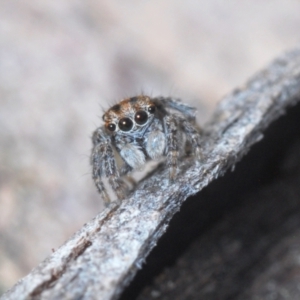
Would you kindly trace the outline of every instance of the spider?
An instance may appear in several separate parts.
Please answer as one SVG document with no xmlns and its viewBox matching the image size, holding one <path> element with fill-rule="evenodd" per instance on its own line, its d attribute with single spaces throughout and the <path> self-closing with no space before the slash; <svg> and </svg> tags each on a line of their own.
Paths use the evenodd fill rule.
<svg viewBox="0 0 300 300">
<path fill-rule="evenodd" d="M 105 176 L 120 201 L 127 193 L 128 188 L 122 177 L 135 169 L 141 169 L 148 160 L 156 160 L 164 156 L 166 157 L 166 165 L 169 170 L 169 179 L 172 183 L 176 177 L 178 170 L 178 161 L 181 156 L 185 154 L 187 142 L 191 146 L 192 150 L 199 160 L 200 158 L 200 136 L 196 124 L 195 117 L 196 109 L 183 103 L 176 99 L 169 97 L 157 97 L 154 98 L 144 95 L 128 98 L 123 100 L 106 111 L 103 116 L 104 126 L 97 128 L 94 132 L 92 138 L 93 146 L 91 156 L 91 162 L 93 169 L 93 179 L 98 190 L 106 205 L 110 204 L 110 199 L 103 182 Z M 117 167 L 115 152 L 119 154 L 123 161 L 121 168 Z"/>
</svg>

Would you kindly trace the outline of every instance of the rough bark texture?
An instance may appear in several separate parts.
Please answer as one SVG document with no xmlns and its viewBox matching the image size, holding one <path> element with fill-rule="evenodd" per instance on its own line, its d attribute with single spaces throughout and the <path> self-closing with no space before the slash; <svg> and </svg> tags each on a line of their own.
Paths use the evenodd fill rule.
<svg viewBox="0 0 300 300">
<path fill-rule="evenodd" d="M 167 231 L 147 259 L 147 264 L 139 273 L 123 294 L 121 299 L 173 299 L 201 299 L 210 300 L 229 299 L 233 300 L 246 299 L 300 299 L 299 283 L 300 277 L 300 233 L 300 138 L 299 134 L 300 122 L 300 104 L 287 111 L 286 115 L 275 122 L 265 131 L 263 141 L 255 145 L 246 157 L 236 167 L 235 172 L 229 172 L 223 177 L 213 182 L 205 189 L 184 203 L 180 211 L 172 220 Z"/>
<path fill-rule="evenodd" d="M 274 120 L 284 113 L 287 107 L 296 103 L 300 98 L 300 48 L 281 56 L 267 68 L 255 76 L 243 87 L 236 90 L 219 104 L 211 120 L 203 130 L 203 161 L 197 165 L 190 157 L 181 163 L 181 173 L 174 184 L 169 184 L 166 170 L 158 170 L 149 178 L 140 183 L 136 190 L 119 205 L 113 204 L 88 223 L 62 246 L 0 298 L 3 299 L 116 299 L 141 267 L 150 250 L 155 246 L 160 236 L 165 232 L 171 218 L 180 208 L 184 200 L 200 191 L 212 181 L 222 175 L 228 168 L 232 168 L 249 149 L 252 145 L 262 139 L 262 131 Z"/>
</svg>

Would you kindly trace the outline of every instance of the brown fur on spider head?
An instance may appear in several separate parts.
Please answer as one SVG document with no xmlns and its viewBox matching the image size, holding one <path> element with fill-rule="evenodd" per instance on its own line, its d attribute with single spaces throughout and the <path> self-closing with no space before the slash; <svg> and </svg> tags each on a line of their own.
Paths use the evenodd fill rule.
<svg viewBox="0 0 300 300">
<path fill-rule="evenodd" d="M 154 114 L 155 110 L 155 105 L 153 101 L 152 101 L 150 97 L 144 95 L 134 96 L 136 97 L 127 98 L 121 101 L 117 104 L 108 109 L 103 116 L 103 119 L 105 123 L 105 127 L 110 133 L 117 131 L 122 128 L 126 130 L 126 124 L 129 129 L 131 124 L 131 120 L 137 125 L 144 125 L 144 122 L 149 119 L 149 114 Z M 133 126 L 134 128 L 137 129 L 137 127 Z"/>
</svg>

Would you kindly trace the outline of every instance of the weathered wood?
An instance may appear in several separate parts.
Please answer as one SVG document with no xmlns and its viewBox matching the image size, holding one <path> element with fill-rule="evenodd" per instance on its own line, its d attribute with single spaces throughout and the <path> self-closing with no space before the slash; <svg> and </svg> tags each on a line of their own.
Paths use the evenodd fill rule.
<svg viewBox="0 0 300 300">
<path fill-rule="evenodd" d="M 157 170 L 154 175 L 140 183 L 135 191 L 119 205 L 113 204 L 88 223 L 55 252 L 1 297 L 3 299 L 116 299 L 142 265 L 149 252 L 155 245 L 160 236 L 164 233 L 170 220 L 187 197 L 196 193 L 235 164 L 248 151 L 251 146 L 262 138 L 262 132 L 272 121 L 285 112 L 286 107 L 295 104 L 300 98 L 300 47 L 282 56 L 276 60 L 267 68 L 255 76 L 244 86 L 223 99 L 217 108 L 210 122 L 204 127 L 202 147 L 203 151 L 203 160 L 200 164 L 195 162 L 191 159 L 187 159 L 180 164 L 182 172 L 174 184 L 169 184 L 166 170 Z"/>
<path fill-rule="evenodd" d="M 287 115 L 272 123 L 264 133 L 264 139 L 252 149 L 237 167 L 235 172 L 227 172 L 225 176 L 210 184 L 206 189 L 187 201 L 182 207 L 180 213 L 174 216 L 167 231 L 147 259 L 147 264 L 121 296 L 123 300 L 128 299 L 149 300 L 154 298 L 167 300 L 194 299 L 216 300 L 225 299 L 237 300 L 254 299 L 300 299 L 299 281 L 300 277 L 300 197 L 300 138 L 299 134 L 300 122 L 300 104 L 287 111 Z M 173 254 L 174 250 L 182 245 L 184 250 Z"/>
</svg>

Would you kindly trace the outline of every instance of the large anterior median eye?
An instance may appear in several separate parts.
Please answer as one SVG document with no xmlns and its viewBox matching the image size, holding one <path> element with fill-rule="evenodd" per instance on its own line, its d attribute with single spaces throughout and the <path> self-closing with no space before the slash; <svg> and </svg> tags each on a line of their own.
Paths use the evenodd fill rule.
<svg viewBox="0 0 300 300">
<path fill-rule="evenodd" d="M 148 114 L 144 111 L 138 111 L 135 115 L 135 117 L 134 118 L 136 123 L 140 125 L 142 125 L 146 123 L 148 119 Z"/>
<path fill-rule="evenodd" d="M 132 129 L 133 125 L 133 121 L 129 118 L 122 118 L 119 122 L 118 124 L 119 128 L 123 131 L 130 131 Z"/>
</svg>

